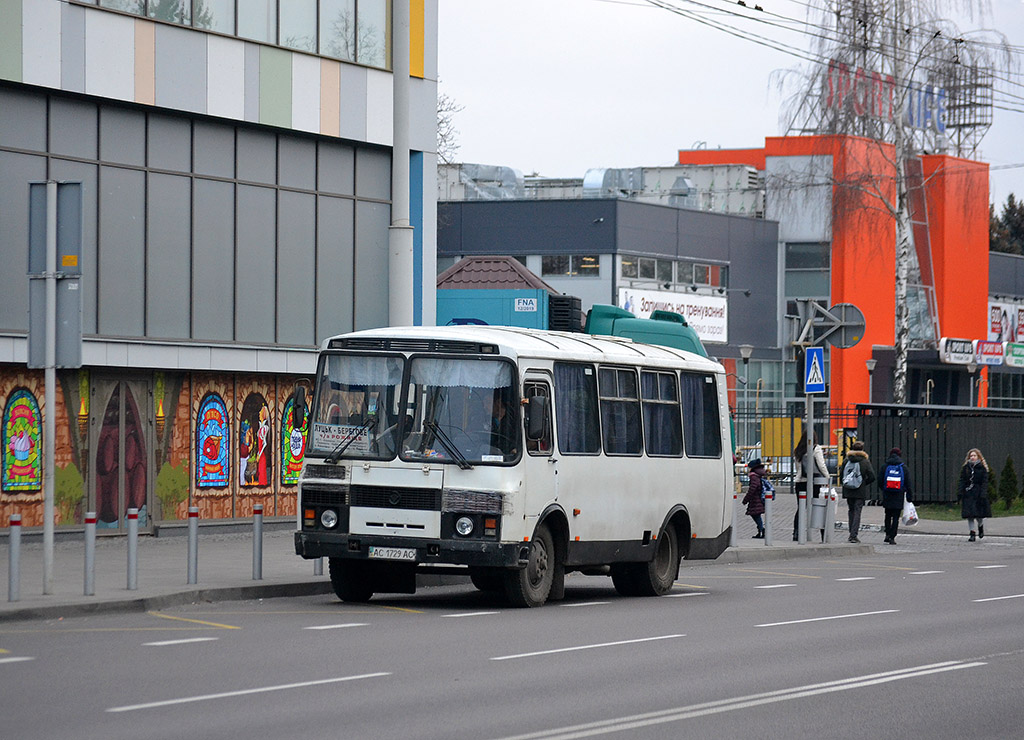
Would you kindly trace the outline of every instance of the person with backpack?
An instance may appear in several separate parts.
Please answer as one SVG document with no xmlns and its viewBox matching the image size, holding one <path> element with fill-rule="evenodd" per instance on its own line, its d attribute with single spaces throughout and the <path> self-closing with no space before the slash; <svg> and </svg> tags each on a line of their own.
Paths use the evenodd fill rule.
<svg viewBox="0 0 1024 740">
<path fill-rule="evenodd" d="M 987 492 L 989 469 L 987 463 L 980 450 L 976 448 L 971 448 L 968 453 L 960 472 L 958 491 L 958 498 L 961 504 L 961 516 L 968 521 L 970 533 L 968 541 L 972 542 L 976 541 L 975 520 L 977 520 L 977 538 L 984 538 L 983 519 L 991 515 L 990 505 Z"/>
<path fill-rule="evenodd" d="M 859 441 L 854 441 L 840 470 L 840 480 L 848 507 L 849 543 L 860 543 L 858 536 L 862 511 L 870 484 L 875 481 L 875 473 L 871 465 L 863 443 Z"/>
<path fill-rule="evenodd" d="M 894 545 L 904 501 L 913 503 L 912 498 L 912 489 L 906 467 L 901 458 L 901 450 L 895 446 L 889 452 L 887 459 L 878 472 L 877 481 L 879 489 L 882 493 L 882 502 L 885 514 L 885 543 Z"/>
<path fill-rule="evenodd" d="M 764 501 L 767 488 L 764 484 L 767 477 L 767 472 L 760 458 L 756 458 L 748 463 L 749 473 L 749 483 L 747 492 L 742 502 L 747 505 L 746 514 L 752 518 L 757 528 L 757 532 L 752 538 L 759 539 L 765 538 L 765 530 L 762 519 L 765 509 Z"/>
</svg>

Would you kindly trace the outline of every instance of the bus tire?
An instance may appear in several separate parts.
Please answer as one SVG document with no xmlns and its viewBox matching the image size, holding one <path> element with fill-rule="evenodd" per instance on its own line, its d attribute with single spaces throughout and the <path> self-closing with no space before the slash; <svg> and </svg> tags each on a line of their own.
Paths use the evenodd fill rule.
<svg viewBox="0 0 1024 740">
<path fill-rule="evenodd" d="M 331 584 L 335 593 L 340 600 L 347 602 L 364 603 L 369 601 L 375 593 L 370 582 L 365 564 L 357 561 L 339 558 L 329 558 L 329 568 Z"/>
<path fill-rule="evenodd" d="M 669 592 L 678 576 L 680 556 L 679 552 L 678 537 L 675 527 L 670 524 L 661 531 L 656 547 L 655 555 L 649 563 L 641 564 L 637 585 L 640 596 L 659 596 Z"/>
<path fill-rule="evenodd" d="M 553 580 L 554 570 L 558 565 L 556 561 L 556 552 L 552 536 L 546 525 L 541 524 L 537 529 L 530 543 L 528 559 L 526 567 L 508 571 L 504 574 L 504 583 L 506 596 L 511 605 L 518 607 L 537 607 L 543 605 L 549 596 Z"/>
<path fill-rule="evenodd" d="M 504 588 L 503 572 L 497 569 L 487 568 L 470 568 L 470 579 L 473 585 L 479 590 L 485 592 L 499 592 Z"/>
<path fill-rule="evenodd" d="M 640 595 L 640 590 L 638 586 L 639 577 L 638 570 L 638 564 L 634 563 L 619 563 L 611 565 L 611 578 L 616 592 L 622 596 L 631 597 Z"/>
</svg>

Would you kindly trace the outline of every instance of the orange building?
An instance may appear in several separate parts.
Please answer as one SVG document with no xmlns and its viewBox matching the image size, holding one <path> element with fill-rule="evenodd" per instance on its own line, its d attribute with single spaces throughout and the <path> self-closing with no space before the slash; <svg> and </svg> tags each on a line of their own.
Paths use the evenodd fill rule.
<svg viewBox="0 0 1024 740">
<path fill-rule="evenodd" d="M 748 164 L 765 173 L 766 217 L 780 222 L 780 248 L 786 268 L 782 289 L 787 299 L 814 298 L 832 305 L 849 302 L 865 314 L 865 335 L 853 348 L 830 350 L 830 398 L 833 409 L 846 409 L 869 400 L 891 402 L 895 331 L 896 254 L 895 237 L 896 168 L 892 146 L 861 137 L 838 136 L 768 137 L 763 149 L 679 151 L 678 164 Z M 916 264 L 912 266 L 910 308 L 915 340 L 908 368 L 908 403 L 968 405 L 970 379 L 965 366 L 942 365 L 935 347 L 939 337 L 985 338 L 988 291 L 988 164 L 949 156 L 927 154 L 907 160 L 907 178 L 912 216 Z M 802 271 L 788 262 L 793 245 L 819 245 L 827 263 L 827 287 L 801 284 Z M 877 360 L 873 377 L 869 377 L 867 360 Z"/>
</svg>

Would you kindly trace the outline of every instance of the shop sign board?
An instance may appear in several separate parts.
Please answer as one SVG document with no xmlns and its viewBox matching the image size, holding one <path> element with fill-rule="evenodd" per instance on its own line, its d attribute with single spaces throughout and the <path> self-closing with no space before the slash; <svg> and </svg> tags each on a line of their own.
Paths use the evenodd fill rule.
<svg viewBox="0 0 1024 740">
<path fill-rule="evenodd" d="M 948 364 L 955 364 L 966 365 L 974 361 L 975 351 L 973 340 L 967 339 L 942 337 L 939 343 L 939 355 L 942 362 Z"/>
<path fill-rule="evenodd" d="M 984 340 L 975 340 L 975 362 L 980 365 L 1003 365 L 1003 343 L 999 342 Z"/>
<path fill-rule="evenodd" d="M 1005 342 L 1004 345 L 1004 364 L 1011 367 L 1024 368 L 1024 343 Z"/>
</svg>

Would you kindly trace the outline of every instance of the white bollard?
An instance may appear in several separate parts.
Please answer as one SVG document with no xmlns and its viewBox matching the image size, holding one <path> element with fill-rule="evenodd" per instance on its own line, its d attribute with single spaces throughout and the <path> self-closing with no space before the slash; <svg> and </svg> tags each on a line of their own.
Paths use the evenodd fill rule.
<svg viewBox="0 0 1024 740">
<path fill-rule="evenodd" d="M 20 546 L 22 518 L 20 514 L 11 514 L 9 524 L 9 570 L 8 593 L 8 601 L 15 602 L 20 599 Z"/>
<path fill-rule="evenodd" d="M 91 596 L 95 594 L 95 557 L 97 512 L 87 512 L 85 515 L 85 544 L 84 567 L 84 595 Z"/>
<path fill-rule="evenodd" d="M 738 493 L 734 490 L 732 498 L 731 525 L 731 530 L 729 544 L 730 547 L 737 547 L 737 507 Z"/>
<path fill-rule="evenodd" d="M 187 580 L 187 584 L 197 584 L 198 538 L 198 507 L 193 507 L 188 508 L 188 547 Z"/>
<path fill-rule="evenodd" d="M 772 526 L 773 518 L 772 514 L 775 495 L 774 492 L 765 497 L 765 531 L 764 542 L 765 546 L 772 546 Z"/>
<path fill-rule="evenodd" d="M 253 517 L 254 521 L 253 550 L 253 580 L 262 580 L 262 540 L 263 518 L 263 504 L 255 504 Z"/>
<path fill-rule="evenodd" d="M 798 537 L 798 544 L 805 544 L 807 541 L 807 524 L 808 520 L 807 493 L 805 491 L 798 493 L 798 527 L 797 531 Z"/>
<path fill-rule="evenodd" d="M 128 508 L 127 513 L 128 539 L 127 566 L 127 590 L 137 590 L 137 556 L 138 534 L 138 508 Z"/>
<path fill-rule="evenodd" d="M 313 560 L 313 574 L 317 576 L 323 576 L 323 558 L 321 557 Z"/>
</svg>

